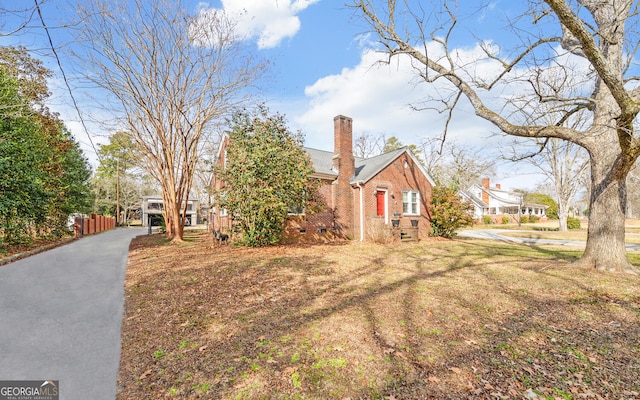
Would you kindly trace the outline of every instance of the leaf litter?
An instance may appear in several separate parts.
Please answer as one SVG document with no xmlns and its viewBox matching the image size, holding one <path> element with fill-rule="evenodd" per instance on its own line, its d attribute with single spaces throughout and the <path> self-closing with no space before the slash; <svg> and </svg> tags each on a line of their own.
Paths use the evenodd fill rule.
<svg viewBox="0 0 640 400">
<path fill-rule="evenodd" d="M 354 243 L 342 243 L 250 249 L 215 245 L 208 234 L 191 231 L 185 244 L 170 244 L 159 235 L 142 236 L 131 243 L 125 288 L 125 312 L 122 329 L 122 348 L 117 399 L 188 398 L 326 398 L 471 399 L 484 398 L 523 399 L 640 398 L 640 288 L 635 277 L 567 268 L 567 261 L 578 256 L 567 249 L 535 248 L 471 240 L 433 241 L 394 246 Z"/>
</svg>

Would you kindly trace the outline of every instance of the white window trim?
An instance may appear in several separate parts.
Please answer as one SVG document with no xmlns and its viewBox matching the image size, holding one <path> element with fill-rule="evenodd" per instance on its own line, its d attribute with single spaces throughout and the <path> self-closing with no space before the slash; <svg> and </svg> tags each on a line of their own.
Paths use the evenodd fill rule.
<svg viewBox="0 0 640 400">
<path fill-rule="evenodd" d="M 420 216 L 420 202 L 421 196 L 419 191 L 415 190 L 405 190 L 402 192 L 403 198 L 402 200 L 403 204 L 403 215 L 412 216 Z M 404 212 L 405 196 L 406 194 L 408 201 L 406 204 L 408 204 L 410 209 L 413 204 L 414 204 L 411 200 L 412 194 L 417 194 L 415 204 L 416 210 L 409 209 L 408 212 Z"/>
<path fill-rule="evenodd" d="M 384 192 L 384 216 L 385 224 L 389 224 L 389 193 L 388 188 L 376 188 L 376 194 L 378 190 Z M 377 203 L 376 205 L 376 215 L 377 213 Z"/>
</svg>

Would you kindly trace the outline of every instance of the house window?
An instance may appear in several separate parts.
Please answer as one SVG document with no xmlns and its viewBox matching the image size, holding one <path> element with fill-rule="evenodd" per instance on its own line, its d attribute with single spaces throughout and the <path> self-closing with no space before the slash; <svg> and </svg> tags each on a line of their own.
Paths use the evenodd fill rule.
<svg viewBox="0 0 640 400">
<path fill-rule="evenodd" d="M 216 204 L 215 207 L 215 209 L 216 207 L 220 217 L 226 217 L 228 214 L 227 210 L 224 208 L 223 208 Z M 219 195 L 220 197 L 220 199 L 224 199 L 226 197 L 227 193 L 226 191 L 221 191 Z M 214 203 L 218 203 L 218 199 L 214 199 Z"/>
<path fill-rule="evenodd" d="M 303 207 L 299 206 L 289 206 L 287 211 L 288 213 L 288 215 L 305 215 L 305 211 Z"/>
<path fill-rule="evenodd" d="M 408 215 L 419 215 L 420 213 L 419 203 L 420 195 L 418 191 L 410 190 L 408 191 L 403 191 L 403 214 Z"/>
</svg>

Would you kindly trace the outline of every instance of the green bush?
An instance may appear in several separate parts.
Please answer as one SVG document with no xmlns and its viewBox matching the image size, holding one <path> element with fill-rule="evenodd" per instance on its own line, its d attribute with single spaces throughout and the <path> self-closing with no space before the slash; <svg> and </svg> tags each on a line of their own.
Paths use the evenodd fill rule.
<svg viewBox="0 0 640 400">
<path fill-rule="evenodd" d="M 529 223 L 529 216 L 525 214 L 526 215 L 521 215 L 520 218 L 520 222 L 523 223 Z"/>
<path fill-rule="evenodd" d="M 510 221 L 510 217 L 506 216 L 502 216 L 501 221 L 502 224 L 508 224 Z"/>
<path fill-rule="evenodd" d="M 548 195 L 539 193 L 531 193 L 527 194 L 524 200 L 527 203 L 540 204 L 548 206 L 546 210 L 546 215 L 549 219 L 556 220 L 558 219 L 558 205 L 556 201 Z"/>
<path fill-rule="evenodd" d="M 487 225 L 489 225 L 491 222 L 491 218 L 492 217 L 484 215 L 482 219 L 484 224 Z"/>
<path fill-rule="evenodd" d="M 432 217 L 430 236 L 450 238 L 456 235 L 455 231 L 459 228 L 472 225 L 473 221 L 471 214 L 473 211 L 473 206 L 470 202 L 463 201 L 454 188 L 438 186 L 433 188 L 430 208 Z"/>
<path fill-rule="evenodd" d="M 316 186 L 318 181 L 310 178 L 314 171 L 311 161 L 303 147 L 304 139 L 301 132 L 293 132 L 287 126 L 284 117 L 278 114 L 270 115 L 267 107 L 261 106 L 254 114 L 247 111 L 234 114 L 230 129 L 227 133 L 229 142 L 226 155 L 226 166 L 219 164 L 216 170 L 220 179 L 225 185 L 223 189 L 215 193 L 218 206 L 227 210 L 242 231 L 241 244 L 251 247 L 269 246 L 279 243 L 284 234 L 289 211 L 293 209 L 303 209 L 310 214 L 321 208 L 322 204 Z"/>
<path fill-rule="evenodd" d="M 567 228 L 571 230 L 576 230 L 581 228 L 581 224 L 579 218 L 569 217 L 567 219 Z"/>
<path fill-rule="evenodd" d="M 535 223 L 539 222 L 540 218 L 539 216 L 535 215 L 530 215 L 529 218 L 529 222 L 531 223 Z"/>
</svg>

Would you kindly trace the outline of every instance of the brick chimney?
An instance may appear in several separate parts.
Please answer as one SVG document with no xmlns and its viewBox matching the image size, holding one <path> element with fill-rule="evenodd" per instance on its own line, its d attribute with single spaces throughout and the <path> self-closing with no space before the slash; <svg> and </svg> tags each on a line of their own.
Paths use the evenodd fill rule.
<svg viewBox="0 0 640 400">
<path fill-rule="evenodd" d="M 486 189 L 490 189 L 490 178 L 483 178 L 482 181 L 482 187 Z"/>
<path fill-rule="evenodd" d="M 353 175 L 355 170 L 354 163 L 353 149 L 352 128 L 352 119 L 345 116 L 339 115 L 334 118 L 334 147 L 333 166 L 340 176 L 344 176 L 349 180 Z"/>
<path fill-rule="evenodd" d="M 333 167 L 338 173 L 338 178 L 334 181 L 333 194 L 333 204 L 335 211 L 335 217 L 337 225 L 337 230 L 343 235 L 349 237 L 353 237 L 353 190 L 351 187 L 350 181 L 355 172 L 355 163 L 353 153 L 352 128 L 352 119 L 343 115 L 334 116 L 334 144 Z"/>
<path fill-rule="evenodd" d="M 486 204 L 490 203 L 489 202 L 489 195 L 487 191 L 489 188 L 490 190 L 490 178 L 483 178 L 482 181 L 482 186 L 484 190 L 482 192 L 482 201 Z"/>
</svg>

